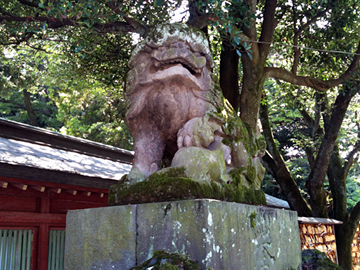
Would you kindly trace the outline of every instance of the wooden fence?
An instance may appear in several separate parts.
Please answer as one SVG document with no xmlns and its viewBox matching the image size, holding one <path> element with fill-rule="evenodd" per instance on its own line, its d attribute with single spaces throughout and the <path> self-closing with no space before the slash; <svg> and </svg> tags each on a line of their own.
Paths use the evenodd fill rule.
<svg viewBox="0 0 360 270">
<path fill-rule="evenodd" d="M 356 270 L 360 270 L 360 228 L 359 230 L 360 225 L 359 225 L 355 234 L 352 245 L 352 249 L 353 265 L 353 269 Z"/>
<path fill-rule="evenodd" d="M 327 254 L 330 259 L 337 264 L 337 253 L 336 249 L 335 236 L 334 225 L 343 223 L 332 219 L 310 218 L 298 217 L 302 249 L 316 249 Z M 359 225 L 355 234 L 352 246 L 353 270 L 360 270 L 360 225 Z"/>
<path fill-rule="evenodd" d="M 337 256 L 335 238 L 333 225 L 327 224 L 319 224 L 321 225 L 313 224 L 299 224 L 300 234 L 302 249 L 316 249 L 327 254 L 332 261 L 337 262 Z"/>
</svg>

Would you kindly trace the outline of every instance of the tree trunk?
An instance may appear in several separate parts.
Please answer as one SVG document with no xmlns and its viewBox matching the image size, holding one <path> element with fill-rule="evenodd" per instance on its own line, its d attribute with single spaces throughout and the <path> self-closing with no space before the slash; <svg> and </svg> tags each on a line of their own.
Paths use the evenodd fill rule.
<svg viewBox="0 0 360 270">
<path fill-rule="evenodd" d="M 220 86 L 222 90 L 224 96 L 230 103 L 233 107 L 235 111 L 238 111 L 240 106 L 239 76 L 238 73 L 239 57 L 235 49 L 230 45 L 223 42 L 223 50 L 221 51 L 220 66 Z"/>
<path fill-rule="evenodd" d="M 347 175 L 348 174 L 344 175 L 342 160 L 340 155 L 339 150 L 337 145 L 335 145 L 333 153 L 331 157 L 330 164 L 327 175 L 329 180 L 330 187 L 333 199 L 334 209 L 334 213 L 333 217 L 338 220 L 345 222 L 348 218 L 347 207 L 346 181 Z"/>
<path fill-rule="evenodd" d="M 263 75 L 261 68 L 259 68 L 253 63 L 249 59 L 248 55 L 242 53 L 243 72 L 242 87 L 240 99 L 240 116 L 243 121 L 249 124 L 252 129 L 258 134 L 259 133 L 258 126 L 259 113 L 264 82 L 266 78 Z"/>
<path fill-rule="evenodd" d="M 23 93 L 25 106 L 29 119 L 31 125 L 35 126 L 39 126 L 36 116 L 31 103 L 30 93 L 26 90 L 28 89 L 23 89 Z"/>
<path fill-rule="evenodd" d="M 325 178 L 328 172 L 329 164 L 335 147 L 339 132 L 349 104 L 355 93 L 351 93 L 351 88 L 346 87 L 343 92 L 339 93 L 332 107 L 330 122 L 326 125 L 324 138 L 323 139 L 313 167 L 312 168 L 306 184 L 310 196 L 310 200 L 313 214 L 316 217 L 320 217 L 324 218 L 328 217 L 328 212 L 326 198 L 326 193 L 324 187 Z"/>
<path fill-rule="evenodd" d="M 290 206 L 293 210 L 297 211 L 299 216 L 311 216 L 311 211 L 308 205 L 305 200 L 302 196 L 283 159 L 275 143 L 271 130 L 269 119 L 268 108 L 266 104 L 261 106 L 260 117 L 262 125 L 263 130 L 263 134 L 265 138 L 268 150 L 272 156 L 266 155 L 263 158 L 263 162 L 266 162 L 265 167 L 272 175 L 280 186 L 282 190 L 285 195 Z"/>
<path fill-rule="evenodd" d="M 352 259 L 352 244 L 353 238 L 356 230 L 350 228 L 354 226 L 348 226 L 351 225 L 347 222 L 343 223 L 345 224 L 335 226 L 335 233 L 337 249 L 338 258 L 338 262 L 341 267 L 345 270 L 351 270 L 353 266 Z"/>
<path fill-rule="evenodd" d="M 349 217 L 347 210 L 346 178 L 346 174 L 345 176 L 344 173 L 342 162 L 339 152 L 338 146 L 335 145 L 333 153 L 331 157 L 330 164 L 327 175 L 329 180 L 330 187 L 333 198 L 333 204 L 334 218 L 338 220 L 343 221 L 343 224 L 335 226 L 335 231 L 338 259 L 339 264 L 344 270 L 348 270 L 352 269 L 352 257 L 351 246 L 354 234 L 348 227 Z"/>
</svg>

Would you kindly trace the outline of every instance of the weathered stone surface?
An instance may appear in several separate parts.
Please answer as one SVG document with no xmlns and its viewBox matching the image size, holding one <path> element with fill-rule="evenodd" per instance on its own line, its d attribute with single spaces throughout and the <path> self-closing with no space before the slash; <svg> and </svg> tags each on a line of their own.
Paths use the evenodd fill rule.
<svg viewBox="0 0 360 270">
<path fill-rule="evenodd" d="M 250 270 L 271 269 L 277 270 L 286 269 L 301 269 L 301 251 L 296 212 L 211 200 L 189 200 L 161 203 L 143 204 L 128 206 L 116 206 L 107 208 L 70 211 L 67 227 L 67 235 L 65 269 L 110 269 L 115 263 L 123 263 L 127 261 L 126 267 L 115 267 L 115 269 L 127 269 L 152 257 L 153 251 L 162 249 L 171 252 L 186 253 L 194 260 L 199 262 L 202 269 L 213 268 L 217 270 L 242 269 Z M 105 216 L 112 219 L 112 223 L 107 223 Z M 109 225 L 101 226 L 102 221 Z M 93 219 L 95 223 L 88 223 Z M 100 231 L 103 226 L 105 231 Z M 107 227 L 112 224 L 113 228 Z M 123 249 L 127 245 L 128 249 Z M 103 267 L 99 268 L 100 263 Z"/>
<path fill-rule="evenodd" d="M 220 153 L 218 152 L 222 150 L 215 151 L 211 151 L 207 149 L 200 148 L 194 147 L 188 147 L 179 149 L 172 160 L 171 167 L 185 167 L 185 173 L 188 177 L 200 182 L 205 183 L 209 183 L 214 180 L 222 181 L 226 182 L 230 180 L 229 176 L 226 173 L 226 167 L 222 152 Z"/>
<path fill-rule="evenodd" d="M 127 178 L 129 184 L 135 184 L 145 180 L 152 174 L 160 169 L 163 164 L 169 165 L 173 156 L 176 160 L 174 167 L 186 166 L 188 176 L 196 181 L 201 181 L 205 182 L 223 180 L 231 182 L 231 175 L 227 174 L 223 168 L 226 164 L 226 172 L 233 168 L 242 168 L 243 186 L 259 189 L 265 171 L 259 160 L 263 156 L 265 147 L 246 124 L 242 122 L 239 116 L 221 94 L 221 89 L 211 74 L 213 62 L 207 39 L 203 32 L 182 23 L 157 25 L 144 40 L 137 45 L 132 54 L 129 64 L 130 69 L 126 81 L 126 99 L 128 106 L 126 121 L 130 132 L 134 139 L 134 165 Z M 187 167 L 195 162 L 185 162 L 189 156 L 202 158 L 208 156 L 219 161 L 220 167 L 207 166 L 206 162 L 194 170 Z M 200 150 L 213 151 L 209 154 Z M 162 162 L 164 155 L 168 162 Z M 190 148 L 183 152 L 182 148 Z"/>
<path fill-rule="evenodd" d="M 263 191 L 254 189 L 250 186 L 245 186 L 240 182 L 245 182 L 242 175 L 235 170 L 229 171 L 235 181 L 228 184 L 219 178 L 215 181 L 206 182 L 204 178 L 202 182 L 189 177 L 187 174 L 190 173 L 190 177 L 194 175 L 184 167 L 168 167 L 152 174 L 144 181 L 135 184 L 131 184 L 121 181 L 117 184 L 110 187 L 109 194 L 109 205 L 123 205 L 144 203 L 163 202 L 192 199 L 212 199 L 230 202 L 243 203 L 255 205 L 266 205 L 267 202 Z M 196 162 L 189 168 L 196 173 Z M 215 162 L 214 167 L 220 167 Z M 201 174 L 198 174 L 199 178 L 201 178 Z"/>
<path fill-rule="evenodd" d="M 208 43 L 203 33 L 195 29 L 182 24 L 165 24 L 155 27 L 145 40 L 137 45 L 129 62 L 130 69 L 126 81 L 126 99 L 128 106 L 126 117 L 126 122 L 135 142 L 134 143 L 135 156 L 134 161 L 134 168 L 129 175 L 130 181 L 139 181 L 158 170 L 165 150 L 172 155 L 177 151 L 177 134 L 186 122 L 196 117 L 204 116 L 210 105 L 207 101 L 210 94 L 209 89 L 212 89 L 212 81 L 210 75 L 210 71 L 212 64 Z M 139 170 L 144 175 L 139 177 Z"/>
<path fill-rule="evenodd" d="M 136 206 L 134 205 L 119 207 L 110 207 L 89 209 L 69 211 L 67 215 L 66 234 L 65 248 L 66 252 L 65 257 L 65 270 L 93 269 L 127 269 L 133 266 L 136 259 L 136 228 Z"/>
</svg>

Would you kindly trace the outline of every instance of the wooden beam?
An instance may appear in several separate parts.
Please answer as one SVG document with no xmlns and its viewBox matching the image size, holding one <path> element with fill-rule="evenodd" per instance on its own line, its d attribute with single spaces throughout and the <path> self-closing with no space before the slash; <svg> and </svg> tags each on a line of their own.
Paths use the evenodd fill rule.
<svg viewBox="0 0 360 270">
<path fill-rule="evenodd" d="M 65 189 L 65 193 L 66 192 L 70 194 L 75 195 L 77 194 L 77 190 L 67 189 Z"/>
<path fill-rule="evenodd" d="M 60 194 L 62 190 L 61 188 L 50 188 L 50 191 L 56 193 L 56 194 Z"/>
<path fill-rule="evenodd" d="M 40 181 L 25 179 L 21 177 L 20 178 L 6 177 L 0 176 L 0 181 L 11 183 L 19 183 L 26 184 L 29 186 L 44 186 L 48 188 L 52 187 L 66 189 L 74 189 L 78 191 L 89 191 L 95 193 L 103 193 L 107 194 L 110 186 L 118 183 L 118 181 L 114 180 L 107 184 L 108 186 L 105 188 L 100 188 L 84 186 L 75 185 L 74 183 L 69 184 L 53 182 L 48 182 L 51 180 L 44 181 Z M 98 180 L 94 180 L 94 182 L 106 181 L 106 179 L 102 179 L 101 181 L 100 177 Z M 1 164 L 0 162 L 0 173 L 1 171 Z M 16 166 L 11 168 L 16 169 Z M 66 177 L 65 174 L 64 177 Z"/>
<path fill-rule="evenodd" d="M 9 183 L 12 185 L 20 189 L 25 191 L 26 190 L 27 190 L 28 185 L 20 183 Z"/>
<path fill-rule="evenodd" d="M 0 186 L 3 188 L 7 188 L 8 186 L 8 182 L 2 181 L 0 181 Z"/>
<path fill-rule="evenodd" d="M 90 196 L 91 194 L 91 192 L 89 191 L 83 191 L 80 193 L 86 196 Z"/>
<path fill-rule="evenodd" d="M 66 221 L 66 214 L 59 214 L 45 213 L 23 212 L 1 211 L 0 212 L 0 222 L 17 222 L 21 227 L 21 223 L 34 222 L 41 223 L 45 223 L 64 224 L 65 227 Z"/>
<path fill-rule="evenodd" d="M 338 220 L 326 218 L 322 218 L 306 217 L 298 217 L 298 221 L 299 223 L 314 224 L 343 224 L 343 222 Z"/>
<path fill-rule="evenodd" d="M 41 182 L 37 185 L 44 185 L 49 186 L 49 184 L 58 185 L 58 184 L 65 185 L 69 186 L 69 189 L 74 189 L 74 186 L 78 186 L 77 190 L 83 190 L 94 191 L 90 189 L 109 189 L 111 185 L 117 184 L 119 182 L 116 180 L 106 179 L 99 177 L 92 177 L 66 172 L 54 170 L 43 169 L 32 167 L 25 166 L 21 165 L 16 165 L 4 163 L 0 162 L 0 180 L 5 181 L 1 178 L 32 180 L 31 181 Z"/>
<path fill-rule="evenodd" d="M 29 186 L 33 189 L 41 192 L 44 192 L 46 188 L 45 186 Z"/>
<path fill-rule="evenodd" d="M 40 210 L 41 213 L 49 213 L 50 211 L 50 200 L 51 202 L 50 197 L 48 192 L 46 195 L 47 196 L 43 196 L 41 197 Z"/>
</svg>

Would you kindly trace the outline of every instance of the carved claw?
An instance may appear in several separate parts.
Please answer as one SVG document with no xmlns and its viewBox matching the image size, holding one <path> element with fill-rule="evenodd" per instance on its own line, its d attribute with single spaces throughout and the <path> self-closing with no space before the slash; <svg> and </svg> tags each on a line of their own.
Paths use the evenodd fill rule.
<svg viewBox="0 0 360 270">
<path fill-rule="evenodd" d="M 215 140 L 215 134 L 217 130 L 221 130 L 220 126 L 214 121 L 210 121 L 208 115 L 203 117 L 197 117 L 190 120 L 183 126 L 183 128 L 178 131 L 178 137 L 177 142 L 178 148 L 195 146 L 196 147 L 205 148 L 209 149 Z"/>
<path fill-rule="evenodd" d="M 194 146 L 199 147 L 206 148 L 211 142 L 206 145 L 206 142 L 204 146 L 205 139 L 200 138 L 207 135 L 206 133 L 202 134 L 204 130 L 200 131 L 198 126 L 201 126 L 202 119 L 201 117 L 197 117 L 192 119 L 185 123 L 185 125 L 178 131 L 177 142 L 178 148 L 180 149 L 184 147 L 189 147 Z M 209 139 L 212 141 L 213 137 Z"/>
</svg>

